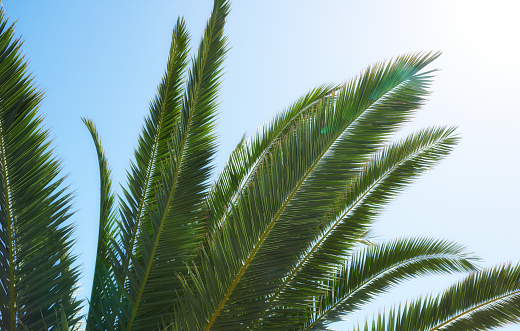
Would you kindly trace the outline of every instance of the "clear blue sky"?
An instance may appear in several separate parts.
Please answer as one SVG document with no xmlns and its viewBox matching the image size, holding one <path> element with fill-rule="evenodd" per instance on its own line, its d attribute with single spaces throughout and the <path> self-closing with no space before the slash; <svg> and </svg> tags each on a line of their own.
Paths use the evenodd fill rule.
<svg viewBox="0 0 520 331">
<path fill-rule="evenodd" d="M 221 95 L 222 107 L 219 121 L 220 145 L 217 169 L 221 168 L 230 152 L 244 132 L 252 133 L 256 127 L 315 85 L 330 82 L 342 82 L 356 74 L 368 64 L 411 51 L 440 50 L 445 53 L 434 65 L 440 68 L 430 100 L 407 131 L 435 124 L 458 125 L 463 140 L 450 157 L 438 167 L 419 180 L 393 203 L 374 226 L 376 240 L 413 235 L 423 235 L 458 240 L 483 258 L 483 265 L 490 266 L 500 262 L 519 260 L 520 219 L 518 215 L 520 176 L 518 155 L 520 107 L 517 103 L 520 49 L 517 36 L 520 26 L 516 16 L 520 8 L 516 1 L 425 1 L 403 0 L 386 1 L 278 0 L 251 1 L 235 0 L 227 27 L 231 49 L 226 62 L 226 73 Z M 79 117 L 91 117 L 98 127 L 117 182 L 125 183 L 125 171 L 150 101 L 164 69 L 172 28 L 178 15 L 185 16 L 196 47 L 211 7 L 211 1 L 31 1 L 2 1 L 9 18 L 18 20 L 17 31 L 25 39 L 24 49 L 30 61 L 30 70 L 37 75 L 36 81 L 47 93 L 41 110 L 52 133 L 57 154 L 63 159 L 64 170 L 68 173 L 70 186 L 76 193 L 77 252 L 84 271 L 84 294 L 89 292 L 93 269 L 98 211 L 98 170 L 94 147 Z M 433 277 L 400 287 L 370 307 L 370 313 L 395 301 L 441 290 L 458 277 Z M 334 329 L 345 330 L 364 315 L 356 315 L 353 321 L 336 324 Z M 518 326 L 499 330 L 517 330 Z"/>
</svg>

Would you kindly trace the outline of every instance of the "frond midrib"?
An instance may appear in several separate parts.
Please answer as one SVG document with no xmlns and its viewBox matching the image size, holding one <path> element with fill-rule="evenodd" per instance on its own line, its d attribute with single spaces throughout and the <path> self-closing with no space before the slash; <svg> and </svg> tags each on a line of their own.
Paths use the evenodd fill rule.
<svg viewBox="0 0 520 331">
<path fill-rule="evenodd" d="M 297 187 L 294 189 L 279 210 L 262 235 L 242 267 L 229 288 L 225 296 L 221 301 L 217 309 L 212 316 L 208 324 L 205 329 L 205 331 L 208 331 L 214 322 L 235 288 L 248 267 L 254 257 L 260 248 L 264 241 L 285 208 L 287 206 L 299 187 L 300 187 L 303 180 L 300 180 Z"/>
<path fill-rule="evenodd" d="M 16 312 L 15 289 L 15 260 L 14 227 L 11 202 L 11 192 L 9 182 L 9 176 L 7 168 L 7 161 L 5 145 L 3 124 L 0 120 L 0 148 L 2 167 L 2 174 L 4 178 L 3 185 L 4 183 L 4 191 L 6 206 L 7 225 L 9 253 L 9 277 L 10 281 L 9 286 L 9 292 L 10 298 L 9 302 L 10 314 L 10 329 L 14 331 L 16 323 Z"/>
</svg>

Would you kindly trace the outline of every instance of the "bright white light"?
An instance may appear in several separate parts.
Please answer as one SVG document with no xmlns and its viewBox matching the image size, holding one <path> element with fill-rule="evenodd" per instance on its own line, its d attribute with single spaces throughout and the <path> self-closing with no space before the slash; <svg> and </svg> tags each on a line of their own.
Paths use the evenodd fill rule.
<svg viewBox="0 0 520 331">
<path fill-rule="evenodd" d="M 467 51 L 468 61 L 480 62 L 484 66 L 492 66 L 488 69 L 518 69 L 517 63 L 520 53 L 520 45 L 519 41 L 520 23 L 519 15 L 520 11 L 520 1 L 512 0 L 479 1 L 463 0 L 453 0 L 445 2 L 445 11 L 447 18 L 448 33 L 452 33 L 453 41 L 459 44 L 463 51 Z"/>
</svg>

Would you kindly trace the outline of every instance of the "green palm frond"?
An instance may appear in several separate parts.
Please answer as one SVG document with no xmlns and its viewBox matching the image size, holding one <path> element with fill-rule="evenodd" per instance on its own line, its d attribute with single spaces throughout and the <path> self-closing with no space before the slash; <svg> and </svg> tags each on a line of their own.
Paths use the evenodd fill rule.
<svg viewBox="0 0 520 331">
<path fill-rule="evenodd" d="M 346 85 L 337 92 L 337 96 L 329 102 L 321 104 L 312 117 L 301 119 L 296 126 L 295 135 L 301 135 L 292 144 L 293 150 L 280 152 L 284 154 L 284 166 L 288 169 L 302 169 L 289 187 L 272 218 L 265 221 L 269 224 L 260 236 L 252 234 L 252 237 L 260 238 L 261 242 L 249 243 L 254 248 L 245 260 L 251 262 L 245 267 L 242 281 L 237 283 L 225 314 L 235 314 L 251 316 L 262 310 L 262 302 L 249 300 L 254 296 L 253 291 L 258 291 L 257 298 L 265 298 L 276 289 L 277 283 L 295 262 L 296 252 L 303 251 L 320 226 L 320 216 L 326 212 L 339 192 L 340 186 L 343 191 L 347 183 L 343 180 L 354 174 L 353 169 L 358 169 L 385 140 L 410 114 L 414 110 L 422 104 L 430 78 L 427 74 L 418 74 L 419 70 L 432 61 L 437 55 L 425 55 L 403 56 L 386 65 L 381 64 L 369 69 L 359 78 Z M 336 152 L 346 155 L 343 167 L 328 156 Z M 243 322 L 240 317 L 235 316 L 229 319 L 236 326 Z M 288 233 L 298 233 L 297 237 L 287 240 Z M 248 312 L 243 300 L 248 301 L 252 311 Z M 359 145 L 358 149 L 346 137 L 351 138 Z M 234 301 L 241 309 L 230 308 Z M 279 194 L 283 179 L 278 188 L 272 187 Z M 319 173 L 330 175 L 331 179 L 327 179 Z M 257 284 L 252 287 L 249 278 Z M 262 202 L 264 209 L 267 202 Z M 280 161 L 273 160 L 273 164 Z M 251 221 L 241 220 L 246 223 Z"/>
<path fill-rule="evenodd" d="M 258 313 L 263 310 L 261 302 L 249 299 L 269 295 L 275 288 L 277 281 L 283 278 L 291 262 L 279 263 L 285 270 L 277 270 L 279 264 L 263 257 L 254 259 L 256 254 L 263 254 L 262 245 L 269 242 L 271 237 L 275 239 L 274 245 L 265 245 L 267 251 L 273 246 L 282 254 L 289 255 L 279 246 L 289 245 L 293 248 L 299 243 L 304 247 L 308 239 L 300 233 L 306 229 L 303 222 L 290 221 L 301 226 L 297 237 L 287 241 L 287 231 L 282 238 L 270 234 L 277 222 L 285 216 L 285 212 L 293 202 L 294 198 L 328 150 L 355 119 L 360 117 L 361 110 L 357 110 L 354 117 L 339 116 L 338 111 L 332 102 L 323 106 L 314 116 L 303 119 L 297 127 L 294 135 L 282 141 L 270 154 L 270 158 L 257 172 L 251 184 L 239 198 L 237 205 L 232 208 L 233 220 L 224 225 L 222 236 L 214 236 L 210 255 L 217 266 L 215 255 L 225 251 L 222 263 L 226 265 L 228 276 L 218 276 L 222 280 L 227 279 L 229 287 L 224 286 L 224 291 L 219 294 L 220 298 L 205 299 L 220 303 L 214 307 L 215 310 L 210 317 L 200 316 L 200 320 L 209 319 L 209 324 L 219 328 L 239 328 L 254 314 L 246 310 L 250 308 Z M 227 322 L 219 322 L 215 319 L 221 312 Z M 239 294 L 243 294 L 244 299 L 233 297 L 235 289 Z M 236 303 L 241 309 L 232 309 L 231 303 Z M 217 272 L 216 267 L 203 266 L 212 269 L 211 273 Z M 231 263 L 236 263 L 236 269 L 230 268 Z M 247 273 L 252 265 L 255 272 Z M 312 199 L 306 202 L 313 203 Z M 247 278 L 251 275 L 251 281 Z"/>
<path fill-rule="evenodd" d="M 340 91 L 335 105 L 331 105 L 334 109 L 335 122 L 342 123 L 340 129 L 316 160 L 298 191 L 285 211 L 282 220 L 287 219 L 291 222 L 280 222 L 280 237 L 286 233 L 297 230 L 300 236 L 309 240 L 314 236 L 317 222 L 330 212 L 334 202 L 345 190 L 377 149 L 382 147 L 392 133 L 424 102 L 424 98 L 428 93 L 425 89 L 429 84 L 429 76 L 425 74 L 416 75 L 418 71 L 438 56 L 426 54 L 400 57 L 393 62 L 378 65 L 368 69 L 363 76 L 350 82 Z M 271 238 L 278 241 L 275 227 Z M 321 131 L 332 130 L 327 125 Z M 387 90 L 381 90 L 380 85 L 386 86 Z"/>
<path fill-rule="evenodd" d="M 240 194 L 249 184 L 257 169 L 264 161 L 276 143 L 285 138 L 287 134 L 292 133 L 299 120 L 308 115 L 314 113 L 321 103 L 326 103 L 334 99 L 334 93 L 340 87 L 336 86 L 325 85 L 317 87 L 298 99 L 296 102 L 276 116 L 251 137 L 242 140 L 231 154 L 224 168 L 213 185 L 206 201 L 209 212 L 208 220 L 210 229 L 220 229 L 228 216 L 230 209 L 236 202 Z"/>
<path fill-rule="evenodd" d="M 372 159 L 334 203 L 329 214 L 322 224 L 322 229 L 311 242 L 298 262 L 295 272 L 304 268 L 301 275 L 294 282 L 305 284 L 304 279 L 321 279 L 320 270 L 325 272 L 341 264 L 358 240 L 367 230 L 370 223 L 392 199 L 417 177 L 432 167 L 448 154 L 458 139 L 453 135 L 454 128 L 431 128 L 422 130 L 412 135 L 383 149 L 374 155 Z M 306 274 L 305 267 L 313 274 Z"/>
<path fill-rule="evenodd" d="M 138 141 L 138 146 L 135 152 L 135 161 L 130 165 L 131 170 L 127 174 L 128 181 L 127 188 L 123 188 L 125 198 L 121 202 L 121 219 L 122 223 L 121 236 L 121 244 L 124 251 L 121 258 L 123 264 L 120 277 L 123 284 L 127 281 L 129 267 L 131 256 L 135 253 L 138 234 L 146 216 L 146 209 L 148 204 L 153 204 L 155 184 L 160 181 L 158 164 L 168 158 L 168 145 L 170 138 L 173 133 L 180 115 L 184 77 L 187 65 L 188 47 L 189 37 L 184 20 L 179 17 L 173 32 L 169 56 L 165 73 L 159 86 L 157 95 L 150 106 L 150 114 L 146 121 Z"/>
<path fill-rule="evenodd" d="M 318 329 L 323 329 L 326 324 L 341 320 L 341 318 L 361 308 L 362 306 L 401 282 L 421 275 L 472 271 L 476 270 L 475 258 L 461 246 L 453 242 L 423 238 L 414 238 L 396 240 L 375 245 L 354 253 L 343 267 L 325 284 L 328 289 L 326 293 L 318 298 L 308 323 L 303 323 L 305 318 L 299 317 L 299 324 L 306 324 L 303 330 Z"/>
<path fill-rule="evenodd" d="M 271 306 L 280 305 L 284 307 L 313 307 L 313 301 L 323 293 L 328 288 L 322 286 L 323 282 L 335 276 L 335 271 L 342 266 L 352 250 L 366 232 L 372 220 L 389 201 L 417 176 L 429 169 L 447 154 L 457 140 L 452 134 L 454 129 L 438 128 L 433 128 L 420 131 L 406 138 L 387 147 L 375 154 L 367 165 L 347 188 L 334 204 L 329 215 L 322 221 L 321 230 L 317 231 L 315 236 L 276 291 L 268 300 Z M 275 318 L 276 314 L 270 317 Z"/>
<path fill-rule="evenodd" d="M 297 133 L 284 140 L 270 153 L 268 158 L 258 170 L 252 182 L 240 196 L 237 205 L 232 208 L 231 217 L 225 224 L 221 232 L 212 237 L 207 252 L 211 258 L 205 259 L 208 263 L 203 262 L 204 277 L 213 282 L 217 279 L 220 286 L 209 293 L 197 293 L 201 300 L 211 303 L 204 311 L 191 313 L 197 313 L 200 323 L 205 323 L 207 329 L 213 325 L 224 306 L 271 229 L 294 192 L 320 150 L 319 146 L 324 144 L 328 141 L 320 132 L 320 124 L 325 115 L 322 113 L 308 119 L 309 125 L 297 127 Z M 218 328 L 235 328 L 241 326 L 237 320 L 227 322 L 224 326 L 214 326 Z M 317 148 L 304 149 L 303 146 L 309 146 L 309 141 L 316 141 Z M 203 280 L 194 279 L 193 282 L 204 284 Z M 329 115 L 327 123 L 333 118 Z M 256 284 L 261 286 L 262 279 Z"/>
<path fill-rule="evenodd" d="M 92 291 L 89 302 L 89 309 L 87 319 L 87 326 L 89 330 L 106 330 L 112 328 L 118 316 L 115 309 L 118 291 L 114 283 L 114 271 L 112 267 L 114 263 L 113 259 L 115 252 L 114 245 L 117 245 L 116 223 L 114 212 L 115 195 L 112 190 L 111 169 L 101 144 L 97 130 L 93 122 L 89 119 L 84 118 L 82 119 L 92 136 L 98 157 L 100 176 L 100 211 L 96 259 L 92 287 Z"/>
<path fill-rule="evenodd" d="M 169 156 L 168 145 L 177 123 L 180 113 L 185 70 L 187 66 L 188 45 L 189 37 L 184 20 L 179 18 L 173 32 L 169 56 L 165 73 L 159 86 L 157 95 L 150 106 L 150 114 L 147 118 L 135 152 L 135 160 L 128 175 L 128 189 L 123 188 L 124 197 L 121 201 L 120 208 L 121 221 L 114 231 L 110 228 L 100 229 L 100 242 L 105 239 L 101 236 L 106 236 L 108 243 L 112 243 L 110 249 L 101 254 L 102 258 L 96 265 L 95 277 L 93 291 L 98 291 L 96 295 L 91 296 L 89 319 L 87 325 L 89 329 L 111 329 L 117 324 L 124 324 L 130 314 L 132 308 L 128 290 L 128 286 L 136 286 L 135 270 L 136 266 L 131 263 L 139 263 L 135 256 L 139 246 L 138 240 L 139 232 L 144 226 L 149 232 L 149 226 L 144 225 L 147 217 L 146 208 L 155 204 L 154 186 L 160 181 L 159 169 L 157 165 L 165 161 Z"/>
<path fill-rule="evenodd" d="M 498 327 L 518 323 L 520 318 L 520 265 L 512 265 L 508 264 L 473 273 L 458 283 L 454 285 L 437 297 L 429 297 L 417 300 L 396 308 L 387 313 L 382 313 L 370 324 L 366 323 L 363 330 L 367 331 L 386 330 L 404 331 L 408 330 L 427 331 L 488 330 Z"/>
<path fill-rule="evenodd" d="M 64 311 L 70 326 L 74 327 L 80 319 L 78 315 L 80 302 L 74 298 L 78 280 L 78 269 L 73 264 L 77 258 L 71 252 L 73 228 L 69 221 L 72 195 L 64 185 L 64 178 L 59 175 L 60 165 L 51 152 L 49 134 L 43 127 L 43 120 L 37 113 L 43 94 L 35 88 L 27 71 L 27 65 L 20 51 L 21 41 L 14 38 L 14 26 L 8 24 L 2 9 L 0 15 L 0 219 L 0 316 L 0 328 L 4 330 L 57 328 L 56 311 Z"/>
<path fill-rule="evenodd" d="M 147 222 L 140 227 L 138 253 L 133 262 L 135 282 L 131 282 L 129 293 L 133 307 L 126 329 L 131 329 L 134 324 L 136 328 L 142 328 L 170 316 L 177 294 L 182 288 L 175 275 L 186 270 L 185 262 L 195 257 L 196 250 L 201 241 L 203 220 L 201 210 L 201 204 L 208 186 L 208 181 L 212 168 L 211 163 L 215 149 L 214 121 L 217 105 L 216 99 L 222 72 L 222 65 L 226 52 L 226 38 L 223 33 L 224 23 L 229 10 L 229 3 L 225 1 L 216 1 L 188 77 L 186 91 L 182 99 L 179 118 L 174 127 L 167 150 L 169 155 L 165 160 L 158 159 L 155 165 L 161 181 L 157 182 L 153 192 L 154 202 L 147 205 Z"/>
</svg>

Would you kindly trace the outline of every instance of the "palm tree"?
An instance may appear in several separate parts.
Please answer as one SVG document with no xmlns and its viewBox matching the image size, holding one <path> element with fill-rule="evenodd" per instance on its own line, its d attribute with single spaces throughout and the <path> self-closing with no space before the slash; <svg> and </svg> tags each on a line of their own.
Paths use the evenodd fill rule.
<svg viewBox="0 0 520 331">
<path fill-rule="evenodd" d="M 447 156 L 458 140 L 452 127 L 431 127 L 395 142 L 392 136 L 425 101 L 434 71 L 425 69 L 439 54 L 409 54 L 369 67 L 357 77 L 342 85 L 320 86 L 308 92 L 251 136 L 241 140 L 212 184 L 213 159 L 217 146 L 214 130 L 223 62 L 227 51 L 223 28 L 229 9 L 228 0 L 216 0 L 195 58 L 188 62 L 189 34 L 181 17 L 175 25 L 166 69 L 147 117 L 120 197 L 113 192 L 109 165 L 93 122 L 84 118 L 97 150 L 100 173 L 100 212 L 96 266 L 86 322 L 86 330 L 242 330 L 246 329 L 299 330 L 319 329 L 359 309 L 385 291 L 410 278 L 433 273 L 471 272 L 468 278 L 437 298 L 426 298 L 381 316 L 365 330 L 426 330 L 485 329 L 517 321 L 520 314 L 520 267 L 506 265 L 478 272 L 475 257 L 456 243 L 428 238 L 404 238 L 378 243 L 367 241 L 367 232 L 383 207 L 416 178 Z M 37 112 L 42 93 L 34 88 L 19 49 L 21 45 L 2 13 L 0 37 L 0 177 L 2 186 L 0 202 L 2 283 L 0 324 L 4 330 L 73 329 L 81 328 L 80 303 L 73 295 L 78 286 L 78 271 L 71 253 L 70 194 L 59 174 L 59 164 L 52 156 L 47 136 Z"/>
</svg>

